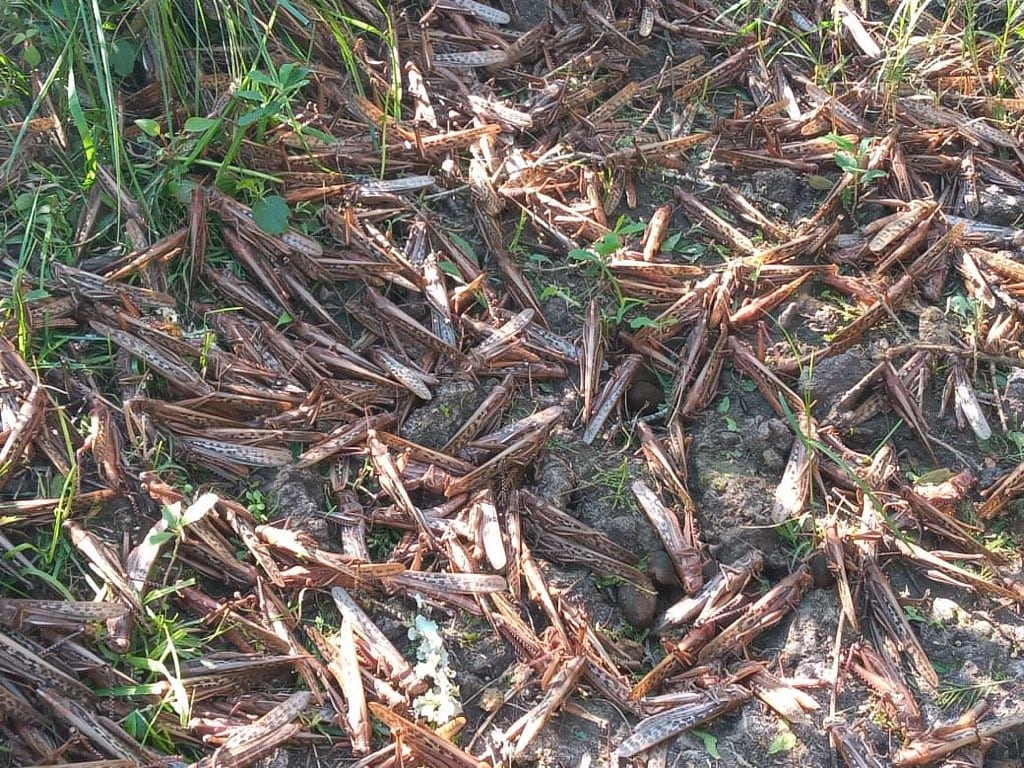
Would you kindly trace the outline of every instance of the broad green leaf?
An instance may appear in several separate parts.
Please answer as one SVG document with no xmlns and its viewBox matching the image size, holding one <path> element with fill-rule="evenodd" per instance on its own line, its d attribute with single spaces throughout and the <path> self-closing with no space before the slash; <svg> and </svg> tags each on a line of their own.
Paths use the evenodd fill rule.
<svg viewBox="0 0 1024 768">
<path fill-rule="evenodd" d="M 795 747 L 797 740 L 795 734 L 786 728 L 778 733 L 769 746 L 767 751 L 768 755 L 772 755 L 789 751 Z"/>
<path fill-rule="evenodd" d="M 629 324 L 631 329 L 636 330 L 643 328 L 658 328 L 658 323 L 650 317 L 644 316 L 640 316 L 631 320 Z"/>
<path fill-rule="evenodd" d="M 719 402 L 716 409 L 719 414 L 724 414 L 728 413 L 731 407 L 731 401 L 728 396 L 724 396 Z"/>
<path fill-rule="evenodd" d="M 1016 446 L 1019 451 L 1024 451 L 1024 433 L 1017 431 L 1011 431 L 1007 433 L 1007 438 Z"/>
<path fill-rule="evenodd" d="M 176 501 L 171 504 L 163 506 L 161 512 L 162 519 L 168 527 L 174 528 L 178 525 L 182 515 L 182 502 Z"/>
<path fill-rule="evenodd" d="M 594 243 L 593 247 L 596 252 L 603 256 L 609 256 L 619 250 L 622 246 L 622 240 L 616 232 L 610 232 Z"/>
<path fill-rule="evenodd" d="M 288 229 L 289 211 L 286 201 L 278 195 L 271 195 L 257 202 L 253 207 L 253 218 L 256 223 L 263 231 L 273 235 L 280 235 Z"/>
<path fill-rule="evenodd" d="M 220 119 L 215 119 L 195 116 L 187 118 L 184 125 L 184 131 L 192 133 L 200 133 L 216 126 L 220 123 Z"/>
<path fill-rule="evenodd" d="M 849 173 L 855 173 L 861 170 L 857 161 L 853 156 L 844 152 L 838 152 L 834 154 L 834 160 L 837 166 L 842 170 Z"/>
<path fill-rule="evenodd" d="M 852 154 L 856 152 L 856 145 L 849 139 L 841 135 L 833 133 L 829 133 L 824 138 L 843 150 L 847 153 Z"/>
<path fill-rule="evenodd" d="M 120 77 L 125 78 L 130 76 L 134 70 L 138 52 L 138 47 L 133 41 L 126 39 L 121 39 L 114 42 L 111 48 L 110 55 L 110 59 L 114 72 Z"/>
<path fill-rule="evenodd" d="M 438 262 L 439 269 L 445 274 L 454 278 L 462 279 L 461 273 L 457 265 L 453 262 L 446 260 Z"/>
<path fill-rule="evenodd" d="M 480 262 L 471 245 L 462 237 L 454 233 L 449 233 L 448 236 L 463 253 L 477 266 L 479 266 Z"/>
<path fill-rule="evenodd" d="M 722 758 L 717 748 L 717 737 L 709 732 L 695 729 L 690 729 L 691 734 L 700 738 L 709 757 L 717 760 Z"/>
<path fill-rule="evenodd" d="M 22 57 L 26 65 L 31 68 L 39 66 L 41 59 L 41 54 L 39 50 L 35 45 L 28 44 L 23 51 Z"/>
<path fill-rule="evenodd" d="M 646 229 L 646 225 L 642 222 L 636 221 L 627 216 L 620 216 L 614 228 L 615 233 L 626 235 L 635 234 L 642 232 Z"/>
<path fill-rule="evenodd" d="M 158 137 L 161 133 L 161 126 L 157 121 L 149 118 L 141 118 L 134 121 L 135 125 L 145 134 L 152 137 Z"/>
<path fill-rule="evenodd" d="M 261 119 L 271 115 L 275 110 L 271 109 L 269 104 L 251 110 L 242 115 L 237 120 L 238 127 L 245 128 Z"/>
<path fill-rule="evenodd" d="M 234 92 L 234 96 L 239 99 L 256 103 L 262 103 L 264 99 L 263 95 L 258 91 L 250 89 L 239 89 Z"/>
<path fill-rule="evenodd" d="M 677 232 L 671 235 L 670 235 L 663 241 L 661 249 L 664 252 L 673 252 L 679 244 L 682 238 L 682 232 Z"/>
<path fill-rule="evenodd" d="M 254 82 L 270 87 L 274 87 L 278 85 L 277 81 L 261 71 L 253 71 L 248 74 L 248 79 Z"/>
<path fill-rule="evenodd" d="M 324 143 L 325 144 L 334 144 L 336 141 L 335 137 L 323 131 L 319 130 L 314 127 L 307 126 L 302 129 L 301 134 L 303 136 L 307 136 L 313 139 Z"/>
<path fill-rule="evenodd" d="M 36 203 L 37 195 L 35 192 L 24 192 L 17 195 L 14 201 L 15 210 L 21 213 L 29 212 Z"/>
</svg>

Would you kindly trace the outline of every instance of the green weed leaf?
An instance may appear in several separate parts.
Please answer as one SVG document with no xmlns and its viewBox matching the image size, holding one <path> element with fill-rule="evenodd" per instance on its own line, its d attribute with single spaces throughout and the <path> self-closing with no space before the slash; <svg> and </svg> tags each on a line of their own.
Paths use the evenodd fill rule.
<svg viewBox="0 0 1024 768">
<path fill-rule="evenodd" d="M 480 263 L 479 260 L 473 248 L 465 239 L 458 235 L 453 233 L 449 233 L 448 236 L 461 251 L 478 267 Z"/>
<path fill-rule="evenodd" d="M 629 324 L 631 329 L 636 330 L 643 328 L 658 328 L 658 323 L 650 317 L 644 316 L 640 316 L 631 320 Z"/>
<path fill-rule="evenodd" d="M 796 736 L 790 730 L 786 729 L 779 732 L 768 747 L 767 754 L 772 755 L 792 750 L 795 746 L 797 742 Z"/>
<path fill-rule="evenodd" d="M 834 133 L 829 133 L 824 138 L 832 143 L 846 153 L 851 155 L 857 153 L 857 148 L 854 142 L 844 136 Z"/>
<path fill-rule="evenodd" d="M 1007 439 L 1015 445 L 1018 451 L 1024 453 L 1024 433 L 1017 431 L 1010 431 L 1006 433 Z"/>
<path fill-rule="evenodd" d="M 161 133 L 161 125 L 155 120 L 147 118 L 141 118 L 134 121 L 135 125 L 145 134 L 152 137 L 158 137 Z"/>
<path fill-rule="evenodd" d="M 301 135 L 326 144 L 333 144 L 336 140 L 334 137 L 327 133 L 310 126 L 305 126 L 301 131 Z"/>
<path fill-rule="evenodd" d="M 269 87 L 274 87 L 278 85 L 276 81 L 265 73 L 258 71 L 253 71 L 248 73 L 248 79 L 259 84 Z"/>
<path fill-rule="evenodd" d="M 594 242 L 593 248 L 599 254 L 603 256 L 609 256 L 613 254 L 622 247 L 622 240 L 616 232 L 611 232 Z"/>
<path fill-rule="evenodd" d="M 41 59 L 41 54 L 39 50 L 35 45 L 28 44 L 23 51 L 22 57 L 26 65 L 31 68 L 39 66 Z"/>
<path fill-rule="evenodd" d="M 661 251 L 666 252 L 671 252 L 675 250 L 680 243 L 682 236 L 682 232 L 677 232 L 669 236 L 662 242 Z"/>
<path fill-rule="evenodd" d="M 262 94 L 258 91 L 250 89 L 239 89 L 235 91 L 234 96 L 239 99 L 255 103 L 262 103 L 264 98 Z"/>
<path fill-rule="evenodd" d="M 311 23 L 308 17 L 304 14 L 292 3 L 287 0 L 280 0 L 280 5 L 302 26 L 307 26 Z"/>
<path fill-rule="evenodd" d="M 273 235 L 280 235 L 288 229 L 289 211 L 287 204 L 283 198 L 277 195 L 271 195 L 257 202 L 253 207 L 253 218 L 256 223 L 263 231 Z"/>
<path fill-rule="evenodd" d="M 691 728 L 690 733 L 696 737 L 700 738 L 709 757 L 717 760 L 722 758 L 717 747 L 717 736 L 707 732 Z"/>
<path fill-rule="evenodd" d="M 270 109 L 268 104 L 251 110 L 242 115 L 237 120 L 238 127 L 245 128 L 263 118 L 268 117 L 275 111 Z"/>
<path fill-rule="evenodd" d="M 838 168 L 847 173 L 855 174 L 861 170 L 857 161 L 853 156 L 844 152 L 836 152 L 834 155 L 834 161 Z"/>
<path fill-rule="evenodd" d="M 189 118 L 185 121 L 184 128 L 185 131 L 191 133 L 202 133 L 216 126 L 220 123 L 220 119 L 216 119 L 194 116 Z"/>
<path fill-rule="evenodd" d="M 110 59 L 113 70 L 119 76 L 123 78 L 129 77 L 134 70 L 138 52 L 138 48 L 136 44 L 130 40 L 124 39 L 113 42 L 110 54 Z"/>
<path fill-rule="evenodd" d="M 634 220 L 627 216 L 620 216 L 615 225 L 614 233 L 621 235 L 626 235 L 637 234 L 646 230 L 646 225 L 642 222 Z"/>
<path fill-rule="evenodd" d="M 442 273 L 454 278 L 462 279 L 461 273 L 457 265 L 453 262 L 445 260 L 438 263 L 438 267 Z"/>
</svg>

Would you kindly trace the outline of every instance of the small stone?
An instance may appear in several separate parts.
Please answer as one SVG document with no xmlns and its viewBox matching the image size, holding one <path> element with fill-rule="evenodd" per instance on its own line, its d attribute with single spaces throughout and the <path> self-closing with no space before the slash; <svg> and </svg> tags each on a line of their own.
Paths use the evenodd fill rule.
<svg viewBox="0 0 1024 768">
<path fill-rule="evenodd" d="M 788 209 L 792 208 L 799 198 L 800 180 L 796 173 L 789 169 L 782 168 L 756 172 L 753 179 L 754 191 L 762 199 L 779 204 Z"/>
<path fill-rule="evenodd" d="M 996 185 L 989 185 L 980 189 L 980 209 L 978 218 L 983 221 L 992 225 L 1010 227 L 1016 226 L 1018 220 L 1024 213 L 1024 196 L 1011 194 Z"/>
<path fill-rule="evenodd" d="M 330 548 L 336 544 L 325 515 L 326 501 L 323 478 L 311 470 L 286 466 L 264 472 L 266 480 L 261 489 L 266 493 L 265 511 L 273 521 L 288 519 L 292 528 L 311 536 L 321 547 Z"/>
<path fill-rule="evenodd" d="M 559 456 L 550 453 L 541 457 L 535 472 L 535 486 L 537 494 L 553 505 L 561 509 L 565 509 L 570 505 L 572 492 L 577 486 L 579 481 L 572 463 Z"/>
<path fill-rule="evenodd" d="M 638 539 L 640 535 L 639 530 L 639 518 L 632 515 L 617 515 L 607 521 L 604 533 L 614 541 L 627 549 L 638 552 Z"/>
<path fill-rule="evenodd" d="M 835 356 L 815 361 L 813 366 L 808 366 L 802 374 L 801 384 L 810 391 L 811 399 L 818 403 L 819 412 L 827 413 L 835 403 L 847 394 L 851 386 L 858 381 L 874 367 L 874 362 L 860 351 L 851 350 Z"/>
<path fill-rule="evenodd" d="M 719 433 L 717 442 L 719 447 L 723 449 L 730 449 L 738 447 L 742 440 L 741 435 L 734 431 L 724 430 Z"/>
<path fill-rule="evenodd" d="M 1024 425 L 1024 368 L 1013 367 L 1008 376 L 1003 402 L 1010 423 L 1015 426 Z"/>
<path fill-rule="evenodd" d="M 809 564 L 812 574 L 814 587 L 818 589 L 829 589 L 835 584 L 835 577 L 828 565 L 827 559 L 819 549 L 810 559 Z"/>
<path fill-rule="evenodd" d="M 950 325 L 941 309 L 937 307 L 926 307 L 920 314 L 918 332 L 920 340 L 924 343 L 944 345 L 952 345 L 952 334 Z"/>
<path fill-rule="evenodd" d="M 455 379 L 446 379 L 433 391 L 434 399 L 413 410 L 402 424 L 401 435 L 407 439 L 425 446 L 436 449 L 444 445 L 474 411 L 480 398 L 472 382 Z"/>
<path fill-rule="evenodd" d="M 952 600 L 941 597 L 936 597 L 932 603 L 932 616 L 936 621 L 945 622 L 956 622 L 961 609 L 957 603 Z"/>
<path fill-rule="evenodd" d="M 771 445 L 781 452 L 788 452 L 793 442 L 793 434 L 788 424 L 785 420 L 778 418 L 772 418 L 766 421 L 771 438 Z"/>
<path fill-rule="evenodd" d="M 478 705 L 486 712 L 490 713 L 495 711 L 504 704 L 504 696 L 501 690 L 496 687 L 489 687 L 482 690 L 477 700 Z"/>
<path fill-rule="evenodd" d="M 627 407 L 630 413 L 645 415 L 655 412 L 665 401 L 665 394 L 662 388 L 655 383 L 644 380 L 638 380 L 627 390 L 626 397 Z"/>
<path fill-rule="evenodd" d="M 679 581 L 672 562 L 667 553 L 660 549 L 653 552 L 650 556 L 648 564 L 648 572 L 655 584 L 667 587 L 675 587 L 679 586 Z"/>
<path fill-rule="evenodd" d="M 291 763 L 289 751 L 279 748 L 274 750 L 269 754 L 259 759 L 255 764 L 259 768 L 288 768 Z"/>
<path fill-rule="evenodd" d="M 779 471 L 783 469 L 785 465 L 785 461 L 778 451 L 773 448 L 766 448 L 762 454 L 762 460 L 765 468 L 771 471 Z"/>
<path fill-rule="evenodd" d="M 655 616 L 657 597 L 653 590 L 642 589 L 631 583 L 626 583 L 618 587 L 618 602 L 624 618 L 634 627 L 639 630 L 644 630 L 650 627 Z"/>
</svg>

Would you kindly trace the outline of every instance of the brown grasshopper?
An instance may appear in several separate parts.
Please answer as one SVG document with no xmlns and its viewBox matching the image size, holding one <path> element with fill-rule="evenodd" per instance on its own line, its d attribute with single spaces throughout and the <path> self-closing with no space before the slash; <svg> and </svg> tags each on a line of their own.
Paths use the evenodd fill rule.
<svg viewBox="0 0 1024 768">
<path fill-rule="evenodd" d="M 698 652 L 697 661 L 702 662 L 725 655 L 737 653 L 759 634 L 780 621 L 791 610 L 798 604 L 805 590 L 810 586 L 812 579 L 808 566 L 802 565 L 791 574 L 774 586 L 756 602 L 747 608 L 741 616 L 719 633 Z"/>
<path fill-rule="evenodd" d="M 904 734 L 912 737 L 923 732 L 923 723 L 921 713 L 916 700 L 909 688 L 900 670 L 892 665 L 886 658 L 876 652 L 869 646 L 862 643 L 855 643 L 849 650 L 846 666 L 871 689 L 881 699 L 889 713 L 900 726 Z"/>
<path fill-rule="evenodd" d="M 825 727 L 838 753 L 849 768 L 885 768 L 887 763 L 875 754 L 867 744 L 860 732 L 837 718 L 826 720 Z"/>
<path fill-rule="evenodd" d="M 718 690 L 710 690 L 703 692 L 692 701 L 665 712 L 654 715 L 640 722 L 627 739 L 616 748 L 615 753 L 618 757 L 631 757 L 677 735 L 685 730 L 697 727 L 712 720 L 746 702 L 751 698 L 751 693 L 744 687 L 733 685 L 727 685 Z"/>
<path fill-rule="evenodd" d="M 586 666 L 586 657 L 577 656 L 564 663 L 551 681 L 547 690 L 541 701 L 510 726 L 503 734 L 504 741 L 512 743 L 511 756 L 513 760 L 520 756 L 550 718 L 573 692 L 577 686 Z"/>
<path fill-rule="evenodd" d="M 916 635 L 906 619 L 902 607 L 893 593 L 888 580 L 877 565 L 873 557 L 865 556 L 862 562 L 861 573 L 865 598 L 872 616 L 876 619 L 883 630 L 895 643 L 898 650 L 907 656 L 920 677 L 934 689 L 939 685 L 939 679 Z"/>
<path fill-rule="evenodd" d="M 987 702 L 982 701 L 958 720 L 952 723 L 933 726 L 897 750 L 893 758 L 893 765 L 900 767 L 922 765 L 936 761 L 957 750 L 982 744 L 998 734 L 1024 726 L 1024 714 L 1019 711 L 985 721 L 979 722 L 979 718 L 988 708 Z"/>
<path fill-rule="evenodd" d="M 693 544 L 692 537 L 688 538 L 684 536 L 677 514 L 665 506 L 654 492 L 641 481 L 637 480 L 631 486 L 633 492 L 662 542 L 667 553 L 686 592 L 690 594 L 696 593 L 701 587 L 703 580 L 700 551 Z"/>
<path fill-rule="evenodd" d="M 214 768 L 221 766 L 228 768 L 244 768 L 251 765 L 300 732 L 304 726 L 294 722 L 310 702 L 311 694 L 307 691 L 298 691 L 276 706 L 252 724 L 238 728 L 227 739 L 213 754 L 199 761 L 196 768 Z"/>
<path fill-rule="evenodd" d="M 715 614 L 719 613 L 739 595 L 753 577 L 759 574 L 763 566 L 763 554 L 755 548 L 729 565 L 720 565 L 718 573 L 706 582 L 698 593 L 685 597 L 668 608 L 655 626 L 654 631 L 660 633 L 671 628 L 692 622 L 696 626 L 700 626 L 710 621 Z"/>
<path fill-rule="evenodd" d="M 421 761 L 432 768 L 490 768 L 488 763 L 476 759 L 452 743 L 442 738 L 432 731 L 405 718 L 388 708 L 372 702 L 368 706 L 374 717 L 386 725 L 413 753 Z"/>
</svg>

